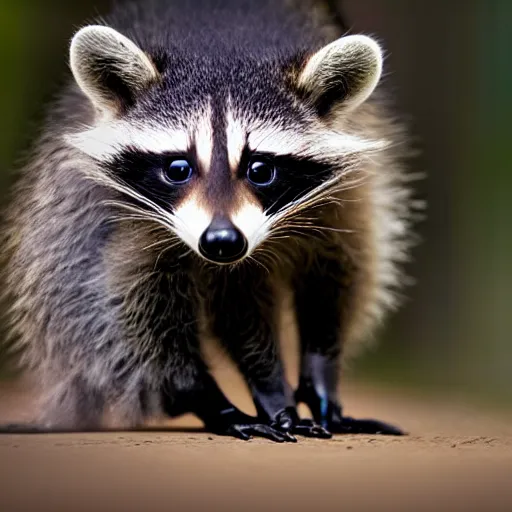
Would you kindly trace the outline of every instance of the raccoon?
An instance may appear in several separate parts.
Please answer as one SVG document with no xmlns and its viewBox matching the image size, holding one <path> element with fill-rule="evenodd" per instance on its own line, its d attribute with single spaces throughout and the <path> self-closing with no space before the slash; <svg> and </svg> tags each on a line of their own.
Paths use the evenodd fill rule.
<svg viewBox="0 0 512 512">
<path fill-rule="evenodd" d="M 48 430 L 102 429 L 110 422 L 118 428 L 135 428 L 157 414 L 195 413 L 211 432 L 247 439 L 258 435 L 280 442 L 296 440 L 295 434 L 328 438 L 334 433 L 402 434 L 399 428 L 374 420 L 359 420 L 344 416 L 338 390 L 341 359 L 372 334 L 387 312 L 396 307 L 405 278 L 403 269 L 413 238 L 414 203 L 404 168 L 406 135 L 388 111 L 385 96 L 379 90 L 384 53 L 375 38 L 346 32 L 325 2 L 278 0 L 153 0 L 118 6 L 108 18 L 78 30 L 70 43 L 70 63 L 73 79 L 51 109 L 44 130 L 15 189 L 7 238 L 7 290 L 11 298 L 11 326 L 24 364 L 36 375 L 43 395 L 40 424 Z M 204 335 L 217 338 L 239 368 L 253 396 L 258 417 L 246 415 L 231 404 L 212 377 L 199 347 Z M 300 384 L 295 392 L 286 380 L 281 359 L 278 327 L 286 294 L 292 295 L 301 349 Z M 309 406 L 313 419 L 300 419 L 296 406 L 301 401 Z"/>
</svg>

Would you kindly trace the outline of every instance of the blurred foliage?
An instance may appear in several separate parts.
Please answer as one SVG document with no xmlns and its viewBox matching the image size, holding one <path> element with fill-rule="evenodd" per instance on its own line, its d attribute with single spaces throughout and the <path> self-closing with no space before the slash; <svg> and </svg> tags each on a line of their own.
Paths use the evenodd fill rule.
<svg viewBox="0 0 512 512">
<path fill-rule="evenodd" d="M 464 393 L 475 398 L 512 401 L 512 312 L 510 307 L 512 284 L 512 240 L 509 223 L 512 219 L 509 193 L 512 183 L 509 122 L 511 110 L 512 68 L 510 64 L 512 3 L 504 0 L 471 0 L 462 4 L 456 0 L 345 0 L 344 9 L 352 21 L 354 30 L 376 35 L 386 45 L 389 74 L 386 79 L 400 111 L 408 121 L 415 144 L 422 152 L 412 167 L 428 173 L 428 178 L 418 185 L 418 194 L 428 200 L 428 218 L 419 228 L 424 241 L 416 250 L 409 271 L 419 282 L 407 292 L 410 299 L 402 310 L 392 318 L 382 335 L 382 341 L 354 364 L 351 374 L 380 380 L 389 384 L 422 386 L 425 390 Z M 77 0 L 73 3 L 56 0 L 2 0 L 0 7 L 0 56 L 3 71 L 0 86 L 1 137 L 0 142 L 0 191 L 6 192 L 16 161 L 35 134 L 46 104 L 66 76 L 67 43 L 76 27 L 105 11 L 108 2 L 100 0 Z"/>
<path fill-rule="evenodd" d="M 359 368 L 394 383 L 413 382 L 427 389 L 461 393 L 471 398 L 512 404 L 512 319 L 510 304 L 512 296 L 512 240 L 509 226 L 512 210 L 508 195 L 512 182 L 510 167 L 512 160 L 508 147 L 510 138 L 509 115 L 512 105 L 508 92 L 512 83 L 512 70 L 506 58 L 512 48 L 511 25 L 512 3 L 498 0 L 482 1 L 473 0 L 465 3 L 463 9 L 458 1 L 400 2 L 371 2 L 379 6 L 380 17 L 374 24 L 388 45 L 393 73 L 391 80 L 397 87 L 397 100 L 403 111 L 412 114 L 412 133 L 418 135 L 423 153 L 416 163 L 429 174 L 421 189 L 428 202 L 428 220 L 419 228 L 425 241 L 416 251 L 411 271 L 419 283 L 409 293 L 411 301 L 392 322 L 377 350 L 361 360 Z M 373 12 L 368 7 L 369 2 L 361 2 L 358 13 L 372 21 Z"/>
</svg>

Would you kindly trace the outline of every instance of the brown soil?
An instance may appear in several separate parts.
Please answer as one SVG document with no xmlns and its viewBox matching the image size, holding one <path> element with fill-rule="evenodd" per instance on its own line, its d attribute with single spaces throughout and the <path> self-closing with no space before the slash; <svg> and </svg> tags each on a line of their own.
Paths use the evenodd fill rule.
<svg viewBox="0 0 512 512">
<path fill-rule="evenodd" d="M 358 388 L 346 388 L 345 401 L 347 409 L 352 415 L 373 416 L 399 424 L 412 434 L 403 438 L 387 438 L 375 436 L 339 436 L 330 441 L 300 439 L 296 445 L 281 445 L 258 439 L 247 442 L 214 436 L 197 430 L 199 424 L 193 417 L 167 423 L 171 430 L 154 432 L 20 436 L 0 435 L 0 508 L 1 512 L 36 511 L 62 511 L 237 510 L 281 510 L 420 511 L 425 510 L 512 511 L 512 418 L 498 418 L 454 405 L 402 397 L 390 392 Z M 30 419 L 32 393 L 5 385 L 0 391 L 0 422 Z M 239 392 L 230 396 L 240 405 L 245 405 L 246 396 Z"/>
</svg>

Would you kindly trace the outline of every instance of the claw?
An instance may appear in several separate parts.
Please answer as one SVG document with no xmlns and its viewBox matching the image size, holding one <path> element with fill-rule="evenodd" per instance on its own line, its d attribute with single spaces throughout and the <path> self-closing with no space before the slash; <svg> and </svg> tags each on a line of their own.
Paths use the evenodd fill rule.
<svg viewBox="0 0 512 512">
<path fill-rule="evenodd" d="M 295 408 L 287 408 L 279 413 L 274 420 L 272 427 L 276 428 L 280 431 L 285 433 L 296 442 L 295 438 L 292 434 L 300 435 L 305 437 L 320 438 L 327 439 L 332 437 L 332 434 L 324 428 L 310 419 L 301 420 L 299 417 Z"/>
<path fill-rule="evenodd" d="M 297 442 L 296 438 L 287 432 L 282 432 L 275 429 L 269 426 L 265 425 L 257 424 L 259 425 L 253 425 L 253 430 L 261 436 L 272 440 L 276 442 Z"/>
<path fill-rule="evenodd" d="M 282 432 L 270 426 L 262 424 L 232 424 L 222 431 L 216 431 L 220 435 L 225 435 L 234 437 L 246 441 L 250 440 L 254 437 L 261 437 L 278 443 L 291 442 L 296 442 L 296 439 L 290 434 L 286 432 Z"/>
<path fill-rule="evenodd" d="M 229 408 L 224 415 L 216 416 L 211 421 L 205 421 L 205 425 L 208 430 L 219 435 L 230 436 L 247 441 L 255 437 L 265 438 L 278 443 L 291 442 L 296 442 L 296 440 L 290 433 L 283 431 L 275 425 L 269 425 L 261 422 L 256 418 L 250 416 L 234 408 Z"/>
<path fill-rule="evenodd" d="M 225 435 L 229 435 L 242 440 L 247 441 L 252 439 L 252 437 L 246 433 L 240 428 L 241 426 L 236 425 L 232 425 L 226 430 Z"/>
</svg>

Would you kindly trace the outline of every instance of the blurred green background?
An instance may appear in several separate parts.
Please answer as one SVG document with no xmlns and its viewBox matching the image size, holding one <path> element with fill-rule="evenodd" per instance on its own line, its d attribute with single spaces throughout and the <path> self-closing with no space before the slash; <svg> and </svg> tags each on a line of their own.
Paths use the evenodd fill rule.
<svg viewBox="0 0 512 512">
<path fill-rule="evenodd" d="M 408 269 L 419 283 L 409 290 L 410 301 L 386 326 L 380 343 L 351 365 L 351 375 L 404 388 L 459 395 L 483 403 L 512 405 L 512 231 L 512 209 L 509 197 L 512 187 L 510 126 L 512 79 L 512 2 L 505 0 L 346 0 L 342 3 L 354 30 L 377 35 L 387 48 L 388 82 L 399 110 L 409 122 L 411 133 L 422 153 L 414 163 L 415 169 L 428 172 L 428 178 L 418 186 L 418 194 L 429 201 L 428 218 L 419 228 L 424 241 L 414 252 L 415 260 Z M 66 75 L 67 44 L 75 28 L 109 8 L 106 0 L 45 1 L 0 0 L 0 130 L 0 191 L 4 200 L 18 160 L 36 132 L 47 101 L 55 94 Z"/>
</svg>

